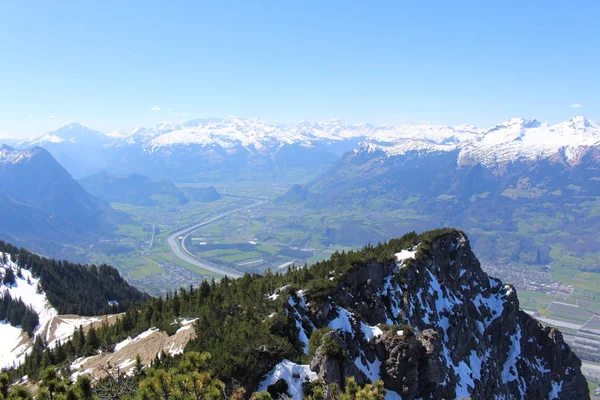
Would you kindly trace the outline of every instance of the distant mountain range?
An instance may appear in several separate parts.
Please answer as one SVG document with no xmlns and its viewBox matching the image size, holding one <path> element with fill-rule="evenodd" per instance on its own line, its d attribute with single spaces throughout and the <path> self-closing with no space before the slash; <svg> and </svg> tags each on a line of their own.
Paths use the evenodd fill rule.
<svg viewBox="0 0 600 400">
<path fill-rule="evenodd" d="M 475 246 L 484 259 L 506 262 L 522 262 L 530 264 L 544 264 L 561 260 L 578 269 L 598 270 L 596 228 L 600 222 L 598 197 L 600 193 L 600 124 L 579 117 L 553 126 L 535 121 L 515 119 L 486 130 L 468 129 L 416 129 L 411 137 L 364 141 L 353 151 L 347 153 L 326 172 L 305 185 L 296 185 L 277 200 L 284 203 L 303 204 L 311 209 L 338 208 L 392 215 L 397 219 L 380 225 L 380 235 L 370 234 L 373 240 L 382 240 L 403 229 L 424 230 L 440 224 L 460 226 L 477 238 Z M 354 222 L 357 227 L 367 225 Z M 336 240 L 344 242 L 337 234 Z"/>
<path fill-rule="evenodd" d="M 122 193 L 121 184 L 138 193 L 139 201 L 147 201 L 149 187 L 164 179 L 176 182 L 202 182 L 223 180 L 272 181 L 307 184 L 294 187 L 277 201 L 305 205 L 316 210 L 321 207 L 346 207 L 355 211 L 394 212 L 420 216 L 400 224 L 392 221 L 358 236 L 355 230 L 328 228 L 323 243 L 357 244 L 366 240 L 381 240 L 409 229 L 423 230 L 444 224 L 461 227 L 477 235 L 476 249 L 486 258 L 532 262 L 548 262 L 553 246 L 559 246 L 578 254 L 597 250 L 593 228 L 598 222 L 597 197 L 600 193 L 600 124 L 580 117 L 553 125 L 532 120 L 513 119 L 487 129 L 466 125 L 450 127 L 430 124 L 387 125 L 349 124 L 336 120 L 317 123 L 275 124 L 258 120 L 229 117 L 221 119 L 199 119 L 180 124 L 158 126 L 153 129 L 138 128 L 120 137 L 111 137 L 76 124 L 21 142 L 19 146 L 40 145 L 55 155 L 79 179 L 98 172 L 109 173 L 82 181 L 92 192 L 110 201 L 122 201 L 108 194 Z M 15 214 L 24 214 L 23 204 L 12 202 L 11 208 Z M 577 260 L 580 268 L 590 268 L 586 258 Z M 169 190 L 163 181 L 157 191 Z M 514 246 L 505 245 L 508 238 L 517 242 Z M 39 210 L 31 210 L 26 215 L 34 215 Z M 353 220 L 351 226 L 362 227 Z"/>
<path fill-rule="evenodd" d="M 47 149 L 75 176 L 79 178 L 101 171 L 124 173 L 136 172 L 156 177 L 184 180 L 206 179 L 217 180 L 234 178 L 247 179 L 265 178 L 286 180 L 315 175 L 336 162 L 347 151 L 382 153 L 388 156 L 402 155 L 411 152 L 427 153 L 456 152 L 459 165 L 480 164 L 490 167 L 518 160 L 536 160 L 552 156 L 570 164 L 576 163 L 600 143 L 600 124 L 580 117 L 554 125 L 531 120 L 513 119 L 489 128 L 479 128 L 471 125 L 447 126 L 428 124 L 393 125 L 348 124 L 338 120 L 312 123 L 304 121 L 297 124 L 276 124 L 254 119 L 229 117 L 192 120 L 181 124 L 162 124 L 152 129 L 138 128 L 120 137 L 109 136 L 74 123 L 52 132 L 18 142 L 17 147 L 41 146 Z"/>
<path fill-rule="evenodd" d="M 0 236 L 16 244 L 23 245 L 54 255 L 60 255 L 64 243 L 81 244 L 91 243 L 96 238 L 112 229 L 111 219 L 116 216 L 109 205 L 86 192 L 52 156 L 49 152 L 39 146 L 24 150 L 16 150 L 5 145 L 0 148 L 0 207 L 2 218 L 0 225 Z"/>
</svg>

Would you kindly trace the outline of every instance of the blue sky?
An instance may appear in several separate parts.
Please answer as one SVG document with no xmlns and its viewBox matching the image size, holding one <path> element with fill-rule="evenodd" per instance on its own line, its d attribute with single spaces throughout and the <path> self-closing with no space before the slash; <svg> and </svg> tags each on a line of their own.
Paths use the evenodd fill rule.
<svg viewBox="0 0 600 400">
<path fill-rule="evenodd" d="M 105 132 L 201 117 L 241 116 L 283 122 L 340 118 L 351 122 L 396 123 L 429 121 L 446 124 L 471 123 L 485 127 L 513 117 L 529 117 L 556 123 L 578 114 L 600 121 L 600 1 L 442 1 L 438 2 L 330 1 L 170 1 L 58 1 L 0 1 L 0 133 L 15 135 L 39 133 L 76 121 Z"/>
</svg>

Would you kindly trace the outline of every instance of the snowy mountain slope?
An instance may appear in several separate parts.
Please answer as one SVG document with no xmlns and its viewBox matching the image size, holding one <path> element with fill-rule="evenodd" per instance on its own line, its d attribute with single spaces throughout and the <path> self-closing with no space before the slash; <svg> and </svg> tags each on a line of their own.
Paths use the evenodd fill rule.
<svg viewBox="0 0 600 400">
<path fill-rule="evenodd" d="M 548 158 L 564 149 L 567 162 L 571 164 L 576 163 L 579 159 L 580 150 L 587 147 L 600 146 L 600 124 L 581 117 L 574 117 L 573 119 L 555 125 L 551 125 L 533 120 L 514 119 L 490 129 L 475 140 L 466 142 L 461 148 L 460 160 L 474 160 L 486 166 L 520 159 L 533 160 Z"/>
<path fill-rule="evenodd" d="M 256 119 L 243 119 L 231 117 L 220 119 L 199 119 L 176 125 L 160 125 L 153 130 L 138 128 L 118 140 L 114 145 L 119 146 L 136 144 L 141 145 L 148 151 L 158 151 L 164 147 L 193 145 L 208 146 L 218 146 L 228 149 L 238 146 L 257 151 L 277 148 L 283 145 L 297 144 L 302 146 L 309 147 L 359 139 L 366 139 L 381 142 L 390 142 L 401 139 L 412 139 L 425 140 L 434 143 L 458 143 L 473 137 L 481 130 L 468 126 L 451 127 L 428 124 L 386 125 L 377 127 L 369 124 L 348 124 L 339 120 L 332 120 L 321 122 L 313 122 L 303 121 L 297 124 L 282 124 L 270 123 Z"/>
<path fill-rule="evenodd" d="M 23 360 L 25 355 L 30 353 L 33 345 L 34 338 L 39 335 L 51 348 L 56 344 L 56 340 L 64 340 L 70 337 L 79 325 L 86 326 L 93 322 L 100 321 L 100 318 L 87 317 L 79 318 L 69 318 L 65 321 L 59 317 L 58 313 L 48 300 L 45 293 L 40 288 L 39 278 L 32 275 L 31 271 L 25 268 L 20 269 L 21 276 L 16 275 L 19 269 L 16 263 L 11 260 L 10 255 L 6 254 L 7 262 L 0 266 L 0 271 L 4 277 L 8 268 L 12 269 L 15 275 L 15 283 L 10 285 L 0 284 L 0 297 L 5 296 L 8 292 L 13 299 L 20 299 L 35 311 L 39 319 L 39 323 L 34 332 L 32 338 L 28 338 L 26 334 L 18 327 L 11 326 L 5 321 L 0 323 L 0 331 L 2 339 L 0 343 L 0 368 L 8 367 L 20 364 Z M 0 252 L 0 257 L 5 256 Z"/>
<path fill-rule="evenodd" d="M 18 142 L 18 146 L 24 147 L 41 146 L 48 144 L 61 144 L 102 145 L 111 142 L 111 138 L 100 131 L 93 130 L 76 123 L 72 123 L 55 131 L 49 132 L 29 138 L 24 139 Z"/>
<path fill-rule="evenodd" d="M 420 153 L 460 151 L 457 160 L 459 165 L 481 164 L 489 168 L 519 160 L 533 161 L 553 157 L 558 161 L 572 164 L 576 163 L 600 142 L 600 124 L 579 117 L 554 125 L 533 120 L 513 119 L 489 128 L 481 128 L 469 125 L 447 126 L 427 123 L 392 125 L 351 124 L 338 120 L 315 122 L 304 121 L 293 124 L 274 123 L 256 119 L 228 117 L 198 119 L 176 124 L 162 124 L 152 128 L 139 127 L 126 134 L 109 136 L 76 124 L 20 142 L 20 146 L 39 145 L 47 149 L 77 178 L 103 171 L 126 173 L 136 172 L 162 178 L 181 179 L 242 177 L 246 171 L 256 169 L 249 174 L 251 178 L 293 169 L 303 171 L 299 176 L 322 171 L 333 164 L 343 154 L 352 150 L 360 152 L 377 150 L 391 157 L 404 155 L 416 151 Z"/>
<path fill-rule="evenodd" d="M 380 131 L 354 151 L 359 152 L 368 152 L 381 151 L 390 157 L 401 155 L 414 151 L 434 152 L 459 150 L 458 164 L 479 164 L 489 167 L 522 160 L 533 161 L 549 158 L 557 154 L 562 154 L 561 160 L 573 165 L 580 160 L 582 154 L 592 148 L 600 148 L 600 124 L 581 117 L 575 117 L 570 120 L 554 125 L 533 120 L 513 119 L 488 129 L 481 129 L 472 127 L 454 128 L 413 126 L 415 127 L 395 130 L 389 135 L 383 144 L 379 143 L 385 137 Z"/>
<path fill-rule="evenodd" d="M 217 145 L 227 149 L 237 145 L 258 151 L 283 145 L 298 144 L 309 147 L 321 142 L 345 141 L 358 138 L 381 144 L 386 144 L 397 151 L 400 143 L 405 142 L 411 145 L 418 142 L 440 145 L 455 145 L 463 149 L 463 157 L 480 159 L 483 163 L 490 162 L 490 151 L 499 162 L 521 157 L 536 158 L 549 156 L 563 147 L 589 146 L 597 144 L 600 140 L 600 124 L 578 117 L 555 125 L 551 125 L 533 120 L 513 119 L 490 128 L 479 128 L 467 125 L 453 127 L 429 124 L 415 124 L 375 126 L 368 124 L 347 124 L 337 119 L 318 123 L 306 122 L 286 125 L 268 123 L 263 121 L 228 117 L 223 119 L 199 119 L 176 125 L 162 125 L 153 130 L 137 130 L 120 140 L 124 142 L 138 142 L 134 138 L 139 138 L 148 151 L 156 151 L 163 147 L 194 144 L 205 146 Z"/>
<path fill-rule="evenodd" d="M 92 326 L 114 323 L 121 312 L 146 300 L 148 296 L 127 284 L 115 269 L 106 265 L 99 266 L 76 264 L 42 257 L 4 242 L 0 240 L 0 301 L 0 318 L 6 319 L 0 322 L 0 368 L 21 363 L 26 355 L 30 353 L 38 337 L 51 349 L 55 347 L 59 341 L 63 344 L 81 325 L 85 333 Z M 82 315 L 74 315 L 75 311 Z"/>
<path fill-rule="evenodd" d="M 237 146 L 258 151 L 294 144 L 310 147 L 321 143 L 361 139 L 396 147 L 399 142 L 421 141 L 432 144 L 460 146 L 463 150 L 463 157 L 478 158 L 485 162 L 492 161 L 484 156 L 491 151 L 500 162 L 519 157 L 546 157 L 563 147 L 586 146 L 597 145 L 600 140 L 600 124 L 581 117 L 575 117 L 570 120 L 553 125 L 520 118 L 512 119 L 490 128 L 481 128 L 469 125 L 451 126 L 436 125 L 427 123 L 394 125 L 349 124 L 339 120 L 316 122 L 303 121 L 296 124 L 281 124 L 252 119 L 227 117 L 198 119 L 178 124 L 162 124 L 152 129 L 137 128 L 119 137 L 112 137 L 74 123 L 53 132 L 49 132 L 20 142 L 22 146 L 84 143 L 88 145 L 99 144 L 114 147 L 137 145 L 143 147 L 147 151 L 154 152 L 166 147 L 196 145 L 208 147 L 219 146 L 225 149 L 231 149 Z"/>
<path fill-rule="evenodd" d="M 466 235 L 456 231 L 442 234 L 425 243 L 396 254 L 396 263 L 380 263 L 374 260 L 366 265 L 356 265 L 348 276 L 340 277 L 340 285 L 324 300 L 323 296 L 315 298 L 303 290 L 289 292 L 287 314 L 295 322 L 299 342 L 306 342 L 316 330 L 331 329 L 324 336 L 309 365 L 300 365 L 284 360 L 266 375 L 260 387 L 262 391 L 277 378 L 286 379 L 295 399 L 301 399 L 302 381 L 320 379 L 341 384 L 352 375 L 360 384 L 382 379 L 391 396 L 404 399 L 429 398 L 490 398 L 503 399 L 548 398 L 571 399 L 590 398 L 580 368 L 581 362 L 571 351 L 558 330 L 544 327 L 520 309 L 515 288 L 487 276 L 472 253 Z M 286 288 L 281 288 L 273 297 L 286 293 Z"/>
<path fill-rule="evenodd" d="M 73 381 L 78 375 L 87 375 L 98 379 L 106 377 L 105 368 L 109 365 L 115 370 L 127 375 L 132 374 L 136 361 L 136 357 L 140 356 L 142 365 L 147 366 L 158 356 L 163 352 L 172 356 L 182 354 L 187 343 L 195 338 L 194 319 L 179 319 L 173 322 L 180 325 L 179 329 L 172 335 L 153 327 L 132 338 L 128 338 L 116 344 L 113 351 L 104 351 L 92 356 L 76 359 L 70 366 Z"/>
</svg>

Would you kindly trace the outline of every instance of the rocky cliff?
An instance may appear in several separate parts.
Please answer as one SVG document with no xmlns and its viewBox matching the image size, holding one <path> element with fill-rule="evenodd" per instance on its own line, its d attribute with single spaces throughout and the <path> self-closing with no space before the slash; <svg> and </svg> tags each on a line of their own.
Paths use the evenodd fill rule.
<svg viewBox="0 0 600 400">
<path fill-rule="evenodd" d="M 298 340 L 303 343 L 310 365 L 299 365 L 286 361 L 276 366 L 263 380 L 263 388 L 279 379 L 287 380 L 295 399 L 303 396 L 301 380 L 321 380 L 344 387 L 348 377 L 354 377 L 359 384 L 381 379 L 389 391 L 387 398 L 415 399 L 419 398 L 448 399 L 462 398 L 487 399 L 589 399 L 588 388 L 580 370 L 581 362 L 572 352 L 557 329 L 544 327 L 520 309 L 516 290 L 483 272 L 464 232 L 452 231 L 395 254 L 396 259 L 387 263 L 371 262 L 355 266 L 343 276 L 330 278 L 341 283 L 325 295 L 316 296 L 309 291 L 282 289 L 275 295 L 288 295 L 287 315 L 297 326 Z M 285 374 L 285 369 L 301 372 Z"/>
</svg>

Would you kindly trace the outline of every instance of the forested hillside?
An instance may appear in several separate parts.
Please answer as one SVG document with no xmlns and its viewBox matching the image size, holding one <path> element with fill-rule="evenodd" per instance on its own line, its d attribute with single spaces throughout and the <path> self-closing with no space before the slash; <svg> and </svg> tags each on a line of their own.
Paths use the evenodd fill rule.
<svg viewBox="0 0 600 400">
<path fill-rule="evenodd" d="M 295 393 L 292 397 L 319 398 L 332 387 L 355 391 L 353 378 L 361 385 L 382 379 L 386 387 L 414 399 L 433 388 L 431 368 L 441 368 L 437 390 L 441 396 L 462 397 L 472 391 L 502 393 L 540 393 L 551 389 L 551 379 L 563 379 L 565 392 L 574 392 L 582 380 L 577 360 L 555 329 L 544 329 L 530 317 L 518 311 L 518 301 L 513 288 L 485 275 L 471 251 L 464 233 L 449 228 L 419 234 L 412 233 L 376 246 L 366 246 L 360 251 L 336 253 L 328 260 L 282 274 L 248 275 L 236 280 L 225 278 L 218 282 L 202 282 L 199 287 L 183 288 L 165 298 L 152 298 L 141 307 L 131 308 L 113 325 L 76 333 L 73 339 L 51 349 L 38 339 L 32 353 L 18 369 L 9 371 L 13 379 L 26 375 L 35 380 L 44 377 L 48 366 L 69 366 L 75 359 L 96 354 L 98 349 L 111 353 L 116 345 L 154 327 L 171 334 L 178 332 L 182 318 L 195 319 L 195 339 L 188 343 L 182 355 L 158 354 L 150 369 L 138 364 L 132 378 L 119 378 L 132 385 L 132 395 L 153 386 L 155 391 L 143 398 L 180 398 L 173 394 L 185 387 L 175 382 L 201 382 L 204 389 L 216 383 L 216 392 L 240 399 L 261 387 L 277 397 L 279 393 Z M 527 379 L 516 381 L 502 374 L 507 385 L 474 383 L 469 390 L 465 384 L 478 373 L 500 377 L 502 366 L 517 362 L 531 363 L 532 358 L 551 369 L 523 367 L 518 372 Z M 459 347 L 475 345 L 473 339 L 484 343 L 489 351 L 482 353 Z M 510 359 L 506 346 L 515 346 L 514 341 L 524 348 L 522 353 Z M 385 390 L 378 383 L 366 389 L 378 399 L 385 394 Z M 276 369 L 285 364 L 298 371 L 279 378 Z M 413 385 L 402 378 L 411 371 L 422 377 Z M 500 324 L 511 339 L 504 341 Z M 529 343 L 545 350 L 532 352 Z M 477 337 L 466 340 L 467 331 Z M 490 350 L 502 355 L 490 358 Z M 558 358 L 564 361 L 554 366 Z"/>
<path fill-rule="evenodd" d="M 172 322 L 178 318 L 198 318 L 196 331 L 197 339 L 188 346 L 188 350 L 212 353 L 211 369 L 217 378 L 229 381 L 234 377 L 242 383 L 255 385 L 270 365 L 280 358 L 300 359 L 303 353 L 302 344 L 298 341 L 296 324 L 287 318 L 284 306 L 287 300 L 284 295 L 272 300 L 267 297 L 278 288 L 285 287 L 286 292 L 305 287 L 315 298 L 324 298 L 337 287 L 347 272 L 373 259 L 382 260 L 392 260 L 396 252 L 432 237 L 437 233 L 433 231 L 423 235 L 412 233 L 378 246 L 368 246 L 360 251 L 336 253 L 328 260 L 306 267 L 291 270 L 285 274 L 246 275 L 236 280 L 225 278 L 220 281 L 203 281 L 199 287 L 182 288 L 177 292 L 163 297 L 151 298 L 140 307 L 130 307 L 117 323 L 90 333 L 82 339 L 76 335 L 74 339 L 54 349 L 43 349 L 42 343 L 26 361 L 17 374 L 35 377 L 40 365 L 54 364 L 58 365 L 68 360 L 87 355 L 99 348 L 110 348 L 120 341 L 137 335 L 152 327 L 157 327 L 170 332 L 176 331 L 178 326 Z M 1 244 L 9 254 L 17 249 L 7 244 Z M 41 259 L 40 265 L 57 263 L 53 260 Z M 36 258 L 33 254 L 25 252 L 22 254 Z M 89 271 L 82 265 L 80 271 Z M 59 291 L 66 289 L 61 284 Z"/>
<path fill-rule="evenodd" d="M 0 240 L 0 253 L 11 255 L 11 259 L 17 263 L 20 268 L 27 268 L 36 276 L 41 278 L 41 288 L 54 308 L 61 314 L 98 315 L 121 312 L 126 310 L 147 300 L 149 296 L 132 287 L 123 279 L 115 268 L 107 265 L 91 266 L 46 258 L 4 242 Z"/>
</svg>

